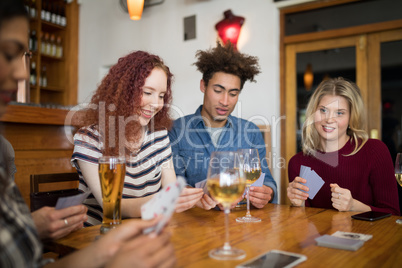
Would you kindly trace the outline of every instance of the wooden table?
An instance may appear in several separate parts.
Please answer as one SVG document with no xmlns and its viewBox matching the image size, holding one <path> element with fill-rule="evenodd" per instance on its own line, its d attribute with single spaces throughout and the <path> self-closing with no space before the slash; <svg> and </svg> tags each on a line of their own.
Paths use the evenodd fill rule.
<svg viewBox="0 0 402 268">
<path fill-rule="evenodd" d="M 393 216 L 373 222 L 354 220 L 350 216 L 356 213 L 314 208 L 303 208 L 269 204 L 263 210 L 252 210 L 252 215 L 262 218 L 261 223 L 239 223 L 235 221 L 236 217 L 245 215 L 245 211 L 233 211 L 230 215 L 230 235 L 231 245 L 246 251 L 246 258 L 239 261 L 220 261 L 212 259 L 208 256 L 208 251 L 223 244 L 225 231 L 224 226 L 224 214 L 219 211 L 206 211 L 196 208 L 174 215 L 169 225 L 172 235 L 171 240 L 175 247 L 178 267 L 220 267 L 234 267 L 238 264 L 270 250 L 276 249 L 303 254 L 307 256 L 307 260 L 297 267 L 402 267 L 402 226 L 395 222 L 399 217 Z M 325 234 L 332 234 L 338 230 L 342 231 L 372 234 L 373 238 L 356 251 L 349 251 L 316 246 L 315 238 Z M 85 247 L 99 235 L 99 226 L 93 226 L 73 233 L 66 237 L 48 245 L 52 250 L 63 254 Z"/>
</svg>

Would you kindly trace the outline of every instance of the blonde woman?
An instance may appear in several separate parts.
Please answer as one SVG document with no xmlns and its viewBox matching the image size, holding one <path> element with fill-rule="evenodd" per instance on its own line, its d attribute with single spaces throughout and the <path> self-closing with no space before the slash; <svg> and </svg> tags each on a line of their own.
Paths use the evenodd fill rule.
<svg viewBox="0 0 402 268">
<path fill-rule="evenodd" d="M 334 208 L 340 211 L 381 211 L 399 215 L 397 186 L 395 182 L 393 164 L 389 151 L 383 142 L 375 139 L 369 139 L 365 129 L 365 121 L 364 106 L 359 88 L 353 83 L 340 78 L 325 80 L 319 85 L 309 101 L 306 112 L 306 120 L 303 126 L 302 137 L 302 151 L 291 158 L 288 165 L 289 185 L 286 193 L 293 206 L 305 206 L 328 208 Z M 313 199 L 308 199 L 309 195 L 301 190 L 308 191 L 308 187 L 302 184 L 307 180 L 299 176 L 301 165 L 308 166 L 318 174 L 326 182 Z"/>
</svg>

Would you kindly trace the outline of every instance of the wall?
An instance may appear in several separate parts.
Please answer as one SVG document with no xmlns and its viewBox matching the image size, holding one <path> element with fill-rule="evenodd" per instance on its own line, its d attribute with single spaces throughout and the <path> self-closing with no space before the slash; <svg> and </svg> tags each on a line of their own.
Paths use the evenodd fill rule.
<svg viewBox="0 0 402 268">
<path fill-rule="evenodd" d="M 145 8 L 141 21 L 130 21 L 128 14 L 121 10 L 118 0 L 81 0 L 80 16 L 79 75 L 79 102 L 88 101 L 108 66 L 113 65 L 118 58 L 134 50 L 146 50 L 162 57 L 175 75 L 173 103 L 178 109 L 172 116 L 176 117 L 194 112 L 202 102 L 203 96 L 199 89 L 200 74 L 192 64 L 195 60 L 194 56 L 197 50 L 204 50 L 215 46 L 217 35 L 214 25 L 223 18 L 223 12 L 228 9 L 232 10 L 234 14 L 245 17 L 245 22 L 243 26 L 238 45 L 239 50 L 244 53 L 259 57 L 262 73 L 256 77 L 257 83 L 246 83 L 233 115 L 252 120 L 258 124 L 271 124 L 272 116 L 279 117 L 279 11 L 272 0 L 167 0 L 161 5 Z M 280 170 L 278 166 L 278 158 L 280 154 L 279 141 L 279 129 L 274 129 L 279 123 L 272 125 L 273 129 L 272 137 L 273 159 L 273 175 L 279 187 Z M 196 15 L 196 39 L 183 42 L 183 18 L 192 15 Z"/>
</svg>

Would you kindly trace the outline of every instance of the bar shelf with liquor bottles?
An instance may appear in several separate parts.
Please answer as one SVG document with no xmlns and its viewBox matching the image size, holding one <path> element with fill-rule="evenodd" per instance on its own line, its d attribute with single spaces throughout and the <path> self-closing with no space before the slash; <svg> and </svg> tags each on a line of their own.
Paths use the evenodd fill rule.
<svg viewBox="0 0 402 268">
<path fill-rule="evenodd" d="M 77 71 L 78 59 L 78 16 L 79 6 L 77 0 L 25 0 L 25 5 L 30 16 L 30 30 L 29 47 L 31 54 L 30 63 L 27 64 L 30 68 L 29 99 L 25 100 L 26 103 L 41 105 L 50 105 L 69 106 L 77 104 L 77 93 L 78 75 Z"/>
</svg>

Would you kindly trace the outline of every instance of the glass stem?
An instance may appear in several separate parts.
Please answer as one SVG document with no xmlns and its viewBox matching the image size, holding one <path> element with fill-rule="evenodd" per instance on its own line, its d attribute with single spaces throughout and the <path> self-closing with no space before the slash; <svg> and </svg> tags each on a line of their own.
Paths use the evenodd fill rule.
<svg viewBox="0 0 402 268">
<path fill-rule="evenodd" d="M 231 247 L 229 241 L 229 218 L 230 208 L 226 208 L 224 209 L 225 217 L 225 229 L 226 233 L 225 238 L 225 242 L 223 248 L 226 252 L 226 250 L 231 250 Z"/>
<path fill-rule="evenodd" d="M 249 194 L 250 186 L 248 186 L 246 187 L 247 195 L 247 210 L 246 217 L 251 217 L 250 209 L 250 205 Z"/>
</svg>

